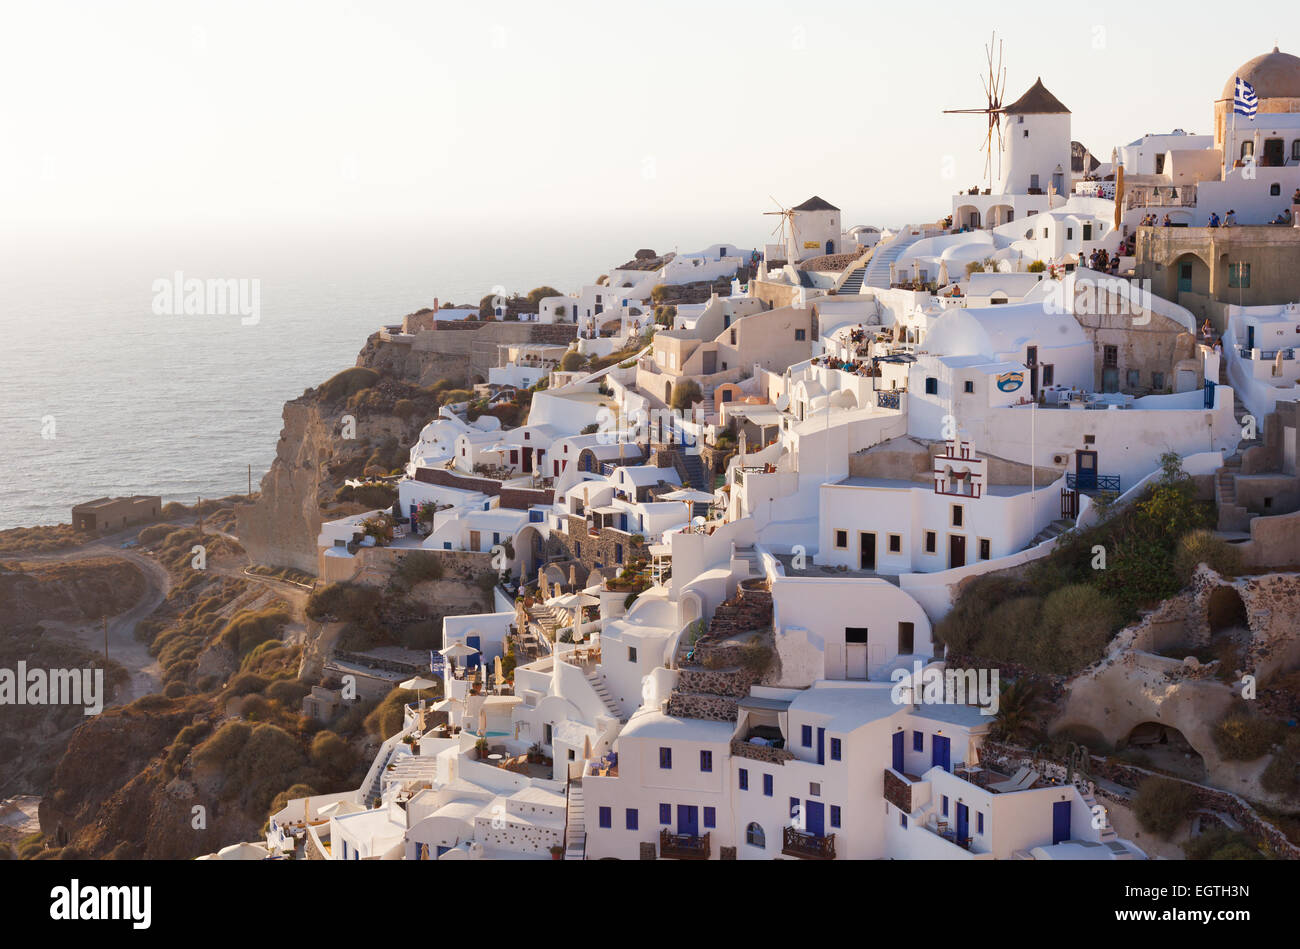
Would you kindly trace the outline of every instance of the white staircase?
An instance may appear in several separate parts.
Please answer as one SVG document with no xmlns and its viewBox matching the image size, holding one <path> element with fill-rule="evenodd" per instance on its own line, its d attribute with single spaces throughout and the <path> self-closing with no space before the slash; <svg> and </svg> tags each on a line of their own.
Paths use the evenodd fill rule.
<svg viewBox="0 0 1300 949">
<path fill-rule="evenodd" d="M 735 546 L 733 555 L 734 559 L 746 562 L 749 566 L 749 576 L 761 575 L 761 562 L 753 546 L 750 546 Z"/>
<path fill-rule="evenodd" d="M 922 238 L 924 231 L 920 228 L 909 228 L 899 232 L 886 246 L 877 249 L 869 262 L 864 280 L 868 286 L 887 289 L 890 285 L 890 265 L 896 262 L 911 245 Z"/>
<path fill-rule="evenodd" d="M 603 673 L 592 670 L 584 674 L 595 693 L 607 710 L 611 717 L 620 722 L 625 724 L 627 720 L 623 715 L 618 705 L 614 702 L 606 684 Z"/>
<path fill-rule="evenodd" d="M 585 818 L 582 785 L 580 779 L 569 782 L 568 790 L 565 851 L 564 860 L 585 860 Z"/>
</svg>

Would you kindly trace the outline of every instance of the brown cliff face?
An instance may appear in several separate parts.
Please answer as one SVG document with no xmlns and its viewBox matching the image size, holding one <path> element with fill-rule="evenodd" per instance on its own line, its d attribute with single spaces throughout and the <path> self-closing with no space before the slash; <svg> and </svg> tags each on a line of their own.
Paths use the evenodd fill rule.
<svg viewBox="0 0 1300 949">
<path fill-rule="evenodd" d="M 464 387 L 470 379 L 481 381 L 496 362 L 498 343 L 527 341 L 562 342 L 575 338 L 576 326 L 496 321 L 460 329 L 421 333 L 413 345 L 387 342 L 377 333 L 368 339 L 350 373 L 366 371 L 375 375 L 350 388 L 333 379 L 284 404 L 283 427 L 273 463 L 262 481 L 259 499 L 237 510 L 237 532 L 241 543 L 255 563 L 291 567 L 314 574 L 318 571 L 316 542 L 322 521 L 366 509 L 358 505 L 339 507 L 334 496 L 347 479 L 362 476 L 369 466 L 389 470 L 403 466 L 421 428 L 437 415 L 440 389 Z M 355 418 L 355 439 L 341 438 L 344 416 Z"/>
</svg>

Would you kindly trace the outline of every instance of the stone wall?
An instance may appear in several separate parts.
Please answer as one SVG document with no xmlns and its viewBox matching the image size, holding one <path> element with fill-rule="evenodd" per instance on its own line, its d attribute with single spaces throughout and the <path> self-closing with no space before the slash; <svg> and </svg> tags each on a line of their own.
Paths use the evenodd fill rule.
<svg viewBox="0 0 1300 949">
<path fill-rule="evenodd" d="M 795 755 L 787 749 L 761 745 L 755 745 L 738 738 L 733 738 L 731 742 L 731 752 L 733 756 L 761 762 L 782 765 L 787 761 L 795 759 Z"/>
<path fill-rule="evenodd" d="M 1163 775 L 1107 757 L 1089 755 L 1089 774 L 1083 777 L 1105 779 L 1126 788 L 1135 789 L 1148 777 L 1164 777 L 1187 785 L 1193 789 L 1197 808 L 1229 814 L 1251 835 L 1262 841 L 1281 859 L 1300 860 L 1300 848 L 1290 842 L 1283 832 L 1261 817 L 1248 802 L 1232 793 L 1167 775 Z M 1023 766 L 1030 766 L 1046 777 L 1066 781 L 1069 773 L 1065 764 L 1025 749 L 986 740 L 980 746 L 980 760 L 1010 775 Z M 1096 795 L 1128 806 L 1132 801 L 1109 793 L 1103 788 L 1095 788 Z"/>
<path fill-rule="evenodd" d="M 738 708 L 737 700 L 726 696 L 694 693 L 685 693 L 674 691 L 669 698 L 666 710 L 666 714 L 672 717 L 689 718 L 712 721 L 734 722 L 737 718 Z"/>
</svg>

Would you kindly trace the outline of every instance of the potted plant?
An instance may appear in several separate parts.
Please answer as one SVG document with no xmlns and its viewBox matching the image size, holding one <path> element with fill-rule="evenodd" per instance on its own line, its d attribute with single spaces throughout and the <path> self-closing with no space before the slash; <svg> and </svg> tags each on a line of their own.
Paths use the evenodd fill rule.
<svg viewBox="0 0 1300 949">
<path fill-rule="evenodd" d="M 474 748 L 480 761 L 486 759 L 489 752 L 489 743 L 485 737 L 480 737 L 475 743 Z"/>
<path fill-rule="evenodd" d="M 564 846 L 558 843 L 551 846 L 549 850 L 553 860 L 562 860 L 565 850 Z"/>
<path fill-rule="evenodd" d="M 540 741 L 535 741 L 529 748 L 527 754 L 527 760 L 531 763 L 540 763 L 544 757 L 544 752 Z"/>
</svg>

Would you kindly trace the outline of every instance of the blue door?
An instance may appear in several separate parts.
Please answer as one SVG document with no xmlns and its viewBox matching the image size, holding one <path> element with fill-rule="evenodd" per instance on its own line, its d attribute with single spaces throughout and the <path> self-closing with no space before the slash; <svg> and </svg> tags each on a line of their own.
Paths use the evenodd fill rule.
<svg viewBox="0 0 1300 949">
<path fill-rule="evenodd" d="M 1053 845 L 1071 838 L 1070 821 L 1071 802 L 1067 801 L 1053 803 Z"/>
<path fill-rule="evenodd" d="M 481 649 L 481 636 L 466 636 L 466 642 L 469 647 L 476 649 Z M 471 656 L 467 657 L 466 667 L 471 669 L 479 667 L 481 656 L 479 653 Z"/>
<path fill-rule="evenodd" d="M 932 766 L 938 766 L 942 767 L 944 771 L 950 771 L 950 742 L 949 738 L 936 735 L 932 739 Z"/>
<path fill-rule="evenodd" d="M 678 835 L 699 836 L 698 806 L 678 805 L 677 809 L 678 819 Z"/>
<path fill-rule="evenodd" d="M 806 832 L 816 837 L 824 837 L 824 806 L 821 801 L 805 801 L 806 821 Z"/>
<path fill-rule="evenodd" d="M 956 816 L 956 836 L 959 843 L 965 840 L 969 835 L 969 815 L 967 805 L 958 802 Z"/>
<path fill-rule="evenodd" d="M 817 762 L 820 766 L 825 764 L 825 729 L 822 727 L 817 727 Z"/>
<path fill-rule="evenodd" d="M 1215 402 L 1215 390 L 1216 382 L 1213 380 L 1205 379 L 1204 396 L 1204 408 L 1213 410 Z"/>
<path fill-rule="evenodd" d="M 893 734 L 892 755 L 892 766 L 893 770 L 901 774 L 904 772 L 904 732 L 900 731 Z"/>
</svg>

